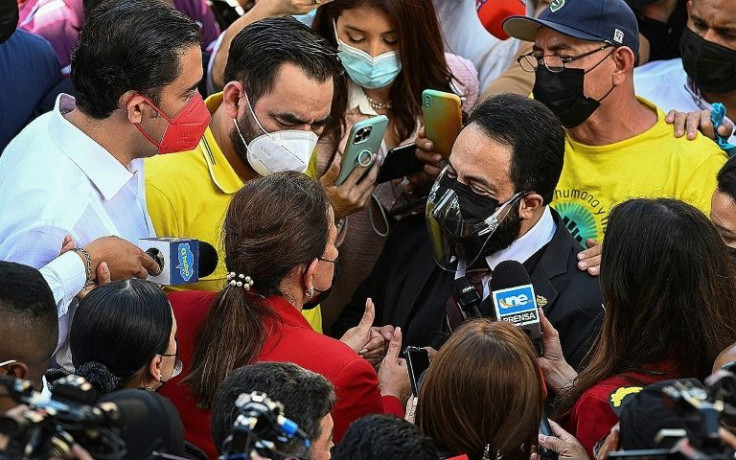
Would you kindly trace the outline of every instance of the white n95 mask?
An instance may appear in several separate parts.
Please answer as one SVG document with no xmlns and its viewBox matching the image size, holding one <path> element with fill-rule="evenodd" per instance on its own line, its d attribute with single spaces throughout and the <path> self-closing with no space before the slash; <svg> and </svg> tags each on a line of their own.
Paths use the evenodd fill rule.
<svg viewBox="0 0 736 460">
<path fill-rule="evenodd" d="M 236 119 L 233 119 L 237 133 L 246 147 L 247 153 L 247 159 L 251 167 L 261 176 L 266 176 L 277 172 L 292 171 L 304 173 L 307 169 L 310 159 L 318 141 L 318 137 L 313 131 L 291 130 L 277 131 L 270 133 L 265 130 L 255 115 L 249 101 L 247 101 L 248 107 L 253 118 L 263 134 L 255 138 L 248 145 L 242 135 Z"/>
</svg>

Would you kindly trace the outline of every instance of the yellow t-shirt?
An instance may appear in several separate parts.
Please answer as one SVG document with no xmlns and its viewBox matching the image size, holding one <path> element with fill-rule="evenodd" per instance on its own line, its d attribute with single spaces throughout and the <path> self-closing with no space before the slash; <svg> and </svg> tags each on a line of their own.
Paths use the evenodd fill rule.
<svg viewBox="0 0 736 460">
<path fill-rule="evenodd" d="M 198 290 L 219 291 L 226 283 L 226 273 L 221 235 L 222 226 L 231 198 L 244 184 L 227 160 L 214 138 L 209 126 L 196 149 L 185 152 L 155 156 L 145 160 L 145 176 L 147 208 L 157 235 L 162 237 L 166 236 L 198 239 L 213 245 L 218 251 L 218 264 L 214 273 L 192 284 L 169 287 L 173 290 Z M 319 306 L 302 312 L 316 332 L 322 332 L 321 310 Z M 215 112 L 222 101 L 222 93 L 207 97 L 206 104 L 211 113 Z M 307 174 L 316 178 L 316 155 L 313 155 Z"/>
<path fill-rule="evenodd" d="M 612 207 L 630 198 L 675 198 L 691 204 L 707 214 L 710 210 L 711 197 L 716 187 L 716 175 L 727 159 L 725 153 L 712 141 L 701 135 L 694 140 L 674 137 L 674 129 L 664 121 L 666 115 L 649 101 L 639 98 L 640 102 L 657 112 L 657 122 L 651 129 L 630 139 L 604 146 L 591 146 L 578 143 L 567 136 L 563 170 L 552 204 L 574 237 L 583 244 L 588 237 L 602 241 Z"/>
</svg>

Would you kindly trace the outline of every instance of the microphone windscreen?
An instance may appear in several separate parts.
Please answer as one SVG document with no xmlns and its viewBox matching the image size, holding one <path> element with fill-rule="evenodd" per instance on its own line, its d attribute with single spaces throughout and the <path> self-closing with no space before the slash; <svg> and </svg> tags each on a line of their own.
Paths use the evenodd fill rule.
<svg viewBox="0 0 736 460">
<path fill-rule="evenodd" d="M 453 296 L 458 303 L 467 304 L 474 301 L 475 299 L 480 300 L 477 291 L 473 285 L 468 279 L 469 278 L 463 276 L 453 281 L 452 290 L 453 288 Z"/>
<path fill-rule="evenodd" d="M 184 455 L 184 428 L 178 413 L 176 409 L 170 401 L 157 393 L 135 389 L 124 389 L 105 394 L 100 398 L 99 402 L 111 402 L 117 404 L 124 414 L 122 419 L 123 423 L 119 435 L 126 444 L 127 450 L 126 458 L 136 459 L 153 458 L 154 451 L 180 456 Z M 142 404 L 143 408 L 137 406 L 136 402 Z"/>
<path fill-rule="evenodd" d="M 530 278 L 526 270 L 522 264 L 516 261 L 510 260 L 499 263 L 493 271 L 492 277 L 490 281 L 491 292 L 523 285 L 531 284 Z"/>
<path fill-rule="evenodd" d="M 204 241 L 200 240 L 199 245 L 198 277 L 202 278 L 211 275 L 216 269 L 218 262 L 218 257 L 217 250 L 210 244 Z"/>
</svg>

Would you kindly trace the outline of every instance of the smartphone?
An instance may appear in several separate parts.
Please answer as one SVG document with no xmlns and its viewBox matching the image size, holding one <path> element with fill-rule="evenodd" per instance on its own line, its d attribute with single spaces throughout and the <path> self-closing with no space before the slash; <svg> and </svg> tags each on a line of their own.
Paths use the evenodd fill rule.
<svg viewBox="0 0 736 460">
<path fill-rule="evenodd" d="M 379 152 L 388 123 L 388 119 L 384 114 L 365 120 L 360 121 L 354 124 L 350 132 L 346 146 L 342 156 L 341 167 L 341 171 L 335 183 L 337 185 L 341 185 L 353 171 L 357 167 L 369 168 L 372 165 L 378 152 Z"/>
<path fill-rule="evenodd" d="M 407 367 L 409 375 L 412 393 L 416 398 L 418 395 L 420 377 L 429 368 L 429 354 L 426 348 L 407 346 L 404 351 L 404 355 L 407 363 Z"/>
<path fill-rule="evenodd" d="M 406 176 L 423 170 L 424 163 L 416 157 L 416 144 L 412 143 L 404 146 L 397 147 L 389 151 L 379 171 L 376 183 L 380 184 L 395 179 L 402 178 Z"/>
<path fill-rule="evenodd" d="M 434 150 L 448 159 L 454 143 L 462 127 L 462 123 L 461 100 L 457 95 L 429 89 L 422 92 L 422 105 L 426 137 L 434 143 Z"/>
</svg>

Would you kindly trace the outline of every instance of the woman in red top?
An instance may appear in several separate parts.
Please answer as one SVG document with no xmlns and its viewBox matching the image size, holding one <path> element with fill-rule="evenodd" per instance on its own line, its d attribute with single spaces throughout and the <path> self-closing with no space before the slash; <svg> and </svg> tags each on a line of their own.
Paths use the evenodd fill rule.
<svg viewBox="0 0 736 460">
<path fill-rule="evenodd" d="M 314 332 L 301 313 L 304 304 L 317 293 L 330 289 L 334 273 L 334 261 L 338 254 L 335 242 L 337 232 L 330 204 L 321 185 L 304 175 L 296 173 L 279 173 L 250 181 L 234 196 L 224 221 L 223 238 L 229 283 L 218 293 L 192 291 L 173 293 L 170 298 L 179 326 L 180 355 L 185 364 L 183 379 L 175 379 L 163 392 L 178 408 L 186 429 L 187 440 L 202 448 L 212 459 L 220 446 L 213 446 L 210 433 L 210 409 L 216 388 L 233 369 L 258 361 L 288 361 L 325 376 L 335 387 L 337 402 L 332 413 L 335 425 L 334 436 L 338 441 L 351 422 L 367 414 L 385 412 L 403 416 L 403 400 L 409 393 L 408 375 L 403 361 L 398 358 L 401 341 L 400 330 L 395 333 L 378 375 L 370 364 L 358 354 L 370 337 L 370 320 L 346 333 L 341 342 Z M 367 313 L 373 310 L 369 303 Z"/>
<path fill-rule="evenodd" d="M 559 348 L 559 335 L 544 318 L 545 356 L 539 359 L 549 387 L 561 394 L 558 414 L 591 456 L 595 444 L 609 433 L 618 420 L 617 410 L 626 396 L 651 383 L 672 378 L 693 377 L 702 379 L 709 375 L 714 361 L 718 354 L 736 339 L 736 270 L 715 228 L 699 210 L 683 202 L 670 199 L 637 199 L 624 202 L 611 211 L 603 247 L 600 279 L 605 308 L 603 326 L 588 357 L 588 363 L 579 375 L 565 363 Z"/>
</svg>

